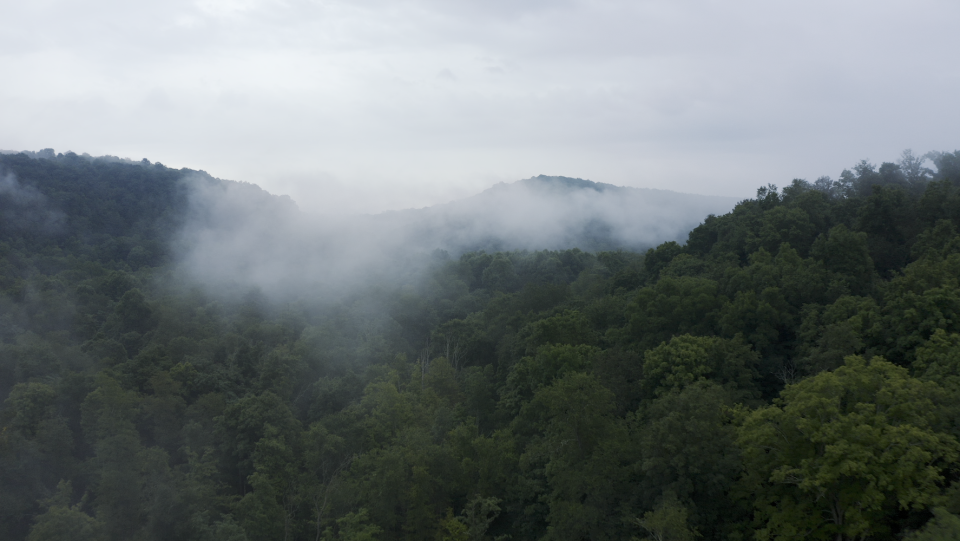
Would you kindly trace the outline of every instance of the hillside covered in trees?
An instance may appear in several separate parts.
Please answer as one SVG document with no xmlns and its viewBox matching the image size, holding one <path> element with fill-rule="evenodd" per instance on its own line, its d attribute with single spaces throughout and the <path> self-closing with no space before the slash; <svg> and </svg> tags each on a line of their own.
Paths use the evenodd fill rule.
<svg viewBox="0 0 960 541">
<path fill-rule="evenodd" d="M 394 540 L 839 539 L 957 539 L 960 512 L 960 152 L 930 154 L 936 172 L 907 152 L 899 163 L 859 164 L 839 177 L 765 187 L 724 215 L 706 217 L 683 244 L 669 241 L 645 252 L 563 250 L 424 254 L 423 271 L 361 285 L 332 301 L 277 299 L 256 288 L 213 291 L 183 278 L 177 269 L 191 200 L 181 172 L 158 164 L 95 160 L 77 156 L 0 155 L 0 538 L 39 540 Z"/>
</svg>

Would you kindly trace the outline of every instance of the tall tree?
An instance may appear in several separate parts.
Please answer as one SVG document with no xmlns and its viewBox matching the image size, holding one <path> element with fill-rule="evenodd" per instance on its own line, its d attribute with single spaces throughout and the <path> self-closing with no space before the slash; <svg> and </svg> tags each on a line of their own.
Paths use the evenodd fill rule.
<svg viewBox="0 0 960 541">
<path fill-rule="evenodd" d="M 850 540 L 897 534 L 891 510 L 918 511 L 939 501 L 945 466 L 958 458 L 960 446 L 954 437 L 936 430 L 937 416 L 933 398 L 942 391 L 936 384 L 911 378 L 906 370 L 877 357 L 869 361 L 852 355 L 843 366 L 832 372 L 824 372 L 786 388 L 775 403 L 745 415 L 738 440 L 744 454 L 747 489 L 755 494 L 757 539 L 789 539 L 794 538 Z"/>
</svg>

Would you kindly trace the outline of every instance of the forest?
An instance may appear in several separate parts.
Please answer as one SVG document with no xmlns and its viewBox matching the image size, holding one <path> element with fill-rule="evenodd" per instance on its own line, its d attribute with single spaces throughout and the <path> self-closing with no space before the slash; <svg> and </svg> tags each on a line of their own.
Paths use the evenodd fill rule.
<svg viewBox="0 0 960 541">
<path fill-rule="evenodd" d="M 859 163 L 838 176 L 762 188 L 727 214 L 706 216 L 683 243 L 667 242 L 643 251 L 557 250 L 421 254 L 424 271 L 364 284 L 326 303 L 304 294 L 279 300 L 252 286 L 216 292 L 181 277 L 177 236 L 190 208 L 187 173 L 158 163 L 99 160 L 73 154 L 0 157 L 0 540 L 326 540 L 679 540 L 956 540 L 960 534 L 960 152 L 933 152 L 921 158 L 906 151 L 897 163 Z"/>
</svg>

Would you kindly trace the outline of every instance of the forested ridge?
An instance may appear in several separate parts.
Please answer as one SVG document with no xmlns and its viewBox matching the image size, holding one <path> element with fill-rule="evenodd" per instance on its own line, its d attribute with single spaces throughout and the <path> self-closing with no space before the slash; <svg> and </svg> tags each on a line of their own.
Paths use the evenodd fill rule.
<svg viewBox="0 0 960 541">
<path fill-rule="evenodd" d="M 935 171 L 907 152 L 898 163 L 861 163 L 838 177 L 764 187 L 725 216 L 708 216 L 684 244 L 664 243 L 644 253 L 609 251 L 434 252 L 424 274 L 359 287 L 334 302 L 276 300 L 253 288 L 226 297 L 183 279 L 177 272 L 177 235 L 190 204 L 183 171 L 149 163 L 117 163 L 68 154 L 37 159 L 21 154 L 0 158 L 0 539 L 350 540 L 865 539 L 958 539 L 960 517 L 960 153 L 930 153 Z"/>
</svg>

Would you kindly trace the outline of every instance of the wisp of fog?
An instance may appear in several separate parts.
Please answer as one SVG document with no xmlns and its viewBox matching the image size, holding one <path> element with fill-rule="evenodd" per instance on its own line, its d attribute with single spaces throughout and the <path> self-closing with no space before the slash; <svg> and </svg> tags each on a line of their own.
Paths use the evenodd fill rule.
<svg viewBox="0 0 960 541">
<path fill-rule="evenodd" d="M 33 186 L 22 185 L 14 174 L 0 170 L 0 214 L 0 223 L 5 227 L 14 230 L 28 230 L 40 233 L 53 233 L 61 227 L 65 217 L 62 212 L 50 206 L 46 197 Z"/>
<path fill-rule="evenodd" d="M 688 232 L 710 214 L 723 214 L 738 202 L 733 198 L 691 195 L 661 190 L 628 188 L 563 177 L 540 176 L 509 184 L 501 183 L 473 197 L 431 207 L 365 215 L 339 216 L 303 212 L 289 197 L 272 195 L 253 184 L 221 180 L 194 172 L 183 179 L 190 192 L 190 211 L 175 244 L 183 274 L 216 291 L 255 288 L 274 298 L 337 298 L 360 287 L 410 278 L 438 257 L 456 257 L 468 251 L 553 250 L 577 248 L 590 252 L 621 249 L 642 250 L 666 241 L 685 241 Z"/>
</svg>

